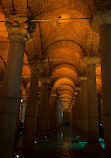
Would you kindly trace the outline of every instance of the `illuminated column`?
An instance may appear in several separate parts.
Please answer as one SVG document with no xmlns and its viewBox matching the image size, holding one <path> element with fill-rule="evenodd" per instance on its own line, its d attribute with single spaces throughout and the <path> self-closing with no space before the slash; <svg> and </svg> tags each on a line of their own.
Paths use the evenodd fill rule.
<svg viewBox="0 0 111 158">
<path fill-rule="evenodd" d="M 27 104 L 25 120 L 24 131 L 23 144 L 23 148 L 24 150 L 33 149 L 34 147 L 34 141 L 36 137 L 36 133 L 37 119 L 38 102 L 38 97 L 39 79 L 41 71 L 41 63 L 37 62 L 39 63 L 35 62 L 37 63 L 33 63 L 33 65 L 30 65 L 31 73 L 30 89 L 29 96 Z"/>
<path fill-rule="evenodd" d="M 24 22 L 27 20 L 28 19 L 23 18 L 24 19 L 20 18 L 19 17 L 20 23 L 16 21 L 16 22 L 10 21 L 12 22 L 7 22 L 6 24 L 9 36 L 9 50 L 7 64 L 5 75 L 4 83 L 2 89 L 1 87 L 0 102 L 0 124 L 2 128 L 0 128 L 0 157 L 7 158 L 12 158 L 14 145 L 14 139 L 16 126 L 17 114 L 19 100 L 20 88 L 21 77 L 22 71 L 23 59 L 25 46 L 26 42 L 28 39 L 27 32 L 28 28 L 28 24 Z"/>
<path fill-rule="evenodd" d="M 111 10 L 108 9 L 107 10 L 105 6 L 104 9 L 99 8 L 99 10 L 97 10 L 93 18 L 92 24 L 92 28 L 96 31 L 98 31 L 100 35 L 100 53 L 101 57 L 102 75 L 102 95 L 103 111 L 103 115 L 104 133 L 104 138 L 106 150 L 107 149 L 111 151 L 111 69 L 110 71 L 111 65 Z"/>
<path fill-rule="evenodd" d="M 87 121 L 88 121 L 87 112 L 87 77 L 79 77 L 79 78 L 81 85 L 81 90 L 80 94 L 81 92 L 80 97 L 80 114 L 79 112 L 80 122 L 79 127 L 80 131 L 84 134 L 87 134 L 88 130 L 88 126 Z"/>
<path fill-rule="evenodd" d="M 75 96 L 72 106 L 72 128 L 75 129 L 76 127 L 76 97 L 78 93 L 76 92 L 74 92 L 74 96 Z"/>
<path fill-rule="evenodd" d="M 49 118 L 48 120 L 49 117 L 48 114 L 49 116 L 50 105 L 48 101 L 48 95 L 49 97 L 48 92 L 48 84 L 50 81 L 51 80 L 47 77 L 43 77 L 45 78 L 41 78 L 41 93 L 40 104 L 38 108 L 38 137 L 39 139 L 43 138 L 47 135 L 48 131 L 47 130 Z"/>
<path fill-rule="evenodd" d="M 98 106 L 97 101 L 96 84 L 96 65 L 99 61 L 99 58 L 95 57 L 87 57 L 83 59 L 85 60 L 84 61 L 87 65 L 87 97 L 88 113 L 88 143 L 89 141 L 88 145 L 94 144 L 98 144 L 99 135 L 99 131 L 98 114 Z"/>
<path fill-rule="evenodd" d="M 76 98 L 77 96 L 76 101 L 76 125 L 77 129 L 80 129 L 80 124 L 81 126 L 80 120 L 81 122 L 80 116 L 81 110 L 80 105 L 81 107 L 80 102 L 81 97 L 80 99 L 81 95 L 80 97 L 81 92 L 80 94 L 81 88 L 79 87 L 75 87 L 75 91 L 77 92 Z"/>
<path fill-rule="evenodd" d="M 74 100 L 74 106 L 72 108 L 72 117 L 73 121 L 72 119 L 72 125 L 73 129 L 76 129 L 78 127 L 76 125 L 77 123 L 76 119 L 77 121 L 77 113 L 76 115 L 77 111 L 77 98 L 78 92 L 75 91 L 74 94 L 75 99 Z"/>
</svg>

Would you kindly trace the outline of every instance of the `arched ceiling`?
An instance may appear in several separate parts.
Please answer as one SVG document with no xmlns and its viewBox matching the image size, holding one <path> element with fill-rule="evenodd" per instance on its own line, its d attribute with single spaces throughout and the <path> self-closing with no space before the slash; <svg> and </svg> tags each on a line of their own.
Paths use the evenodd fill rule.
<svg viewBox="0 0 111 158">
<path fill-rule="evenodd" d="M 80 1 L 76 0 L 63 0 L 65 1 L 61 0 L 54 0 L 48 1 L 48 0 L 44 2 L 43 0 L 37 0 L 39 1 L 33 0 L 29 0 L 28 3 L 29 1 L 29 5 L 32 13 L 34 17 L 36 17 L 40 15 L 43 15 L 54 10 L 64 8 L 76 10 L 81 10 L 81 12 L 83 12 L 85 14 L 91 14 L 92 10 L 93 12 L 93 8 L 94 7 L 90 8 L 90 5 L 93 5 L 93 1 L 89 0 L 85 0 L 84 2 L 84 0 Z"/>
<path fill-rule="evenodd" d="M 55 92 L 58 88 L 59 89 L 64 85 L 70 85 L 72 88 L 73 89 L 75 85 L 72 79 L 63 77 L 64 78 L 58 78 L 55 83 L 54 86 L 54 87 Z"/>
<path fill-rule="evenodd" d="M 73 97 L 75 84 L 79 82 L 78 76 L 86 73 L 86 66 L 83 62 L 84 55 L 85 56 L 93 55 L 100 56 L 99 47 L 99 34 L 92 31 L 90 24 L 90 19 L 84 19 L 87 18 L 91 18 L 94 12 L 95 8 L 92 0 L 45 0 L 47 1 L 41 0 L 18 0 L 14 1 L 8 0 L 8 4 L 6 0 L 1 0 L 0 5 L 1 5 L 0 12 L 0 21 L 6 21 L 5 16 L 9 17 L 16 14 L 16 17 L 22 17 L 27 18 L 27 16 L 33 20 L 40 20 L 36 24 L 36 28 L 33 34 L 33 38 L 29 41 L 26 46 L 23 65 L 22 78 L 22 89 L 26 88 L 26 91 L 29 91 L 30 83 L 30 77 L 31 73 L 30 71 L 29 64 L 32 64 L 38 60 L 44 59 L 43 69 L 42 71 L 42 75 L 47 75 L 51 77 L 51 82 L 53 86 L 54 92 L 58 91 L 60 97 L 66 96 L 62 100 L 66 100 Z M 4 75 L 6 60 L 7 62 L 9 44 L 7 39 L 8 35 L 7 30 L 4 23 L 0 23 L 0 76 Z M 97 91 L 100 92 L 101 90 L 101 64 L 96 69 L 97 79 L 96 77 Z M 67 103 L 66 107 L 70 107 L 70 102 Z M 13 6 L 15 11 L 13 13 Z"/>
<path fill-rule="evenodd" d="M 66 94 L 62 94 L 58 97 L 62 99 L 64 98 L 64 100 L 71 101 L 72 97 L 70 94 L 64 93 Z"/>
<path fill-rule="evenodd" d="M 72 96 L 75 94 L 71 91 L 67 89 L 63 89 L 60 91 L 59 92 L 60 95 L 65 94 L 70 94 Z"/>
<path fill-rule="evenodd" d="M 56 66 L 54 70 L 53 71 L 51 76 L 56 77 L 69 77 L 73 79 L 74 80 L 78 79 L 77 78 L 77 72 L 76 72 L 74 67 L 72 65 L 64 64 L 59 64 L 61 65 Z"/>
</svg>

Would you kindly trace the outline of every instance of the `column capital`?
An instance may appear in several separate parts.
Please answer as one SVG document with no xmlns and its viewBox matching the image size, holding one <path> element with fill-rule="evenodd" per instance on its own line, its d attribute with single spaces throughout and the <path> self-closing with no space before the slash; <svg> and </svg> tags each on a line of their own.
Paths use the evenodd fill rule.
<svg viewBox="0 0 111 158">
<path fill-rule="evenodd" d="M 81 89 L 81 87 L 75 87 L 75 91 L 80 91 Z"/>
<path fill-rule="evenodd" d="M 74 92 L 74 95 L 77 96 L 78 94 L 78 92 Z"/>
<path fill-rule="evenodd" d="M 37 73 L 42 71 L 42 62 L 36 61 L 38 62 L 35 62 L 29 63 L 30 69 L 32 73 Z"/>
<path fill-rule="evenodd" d="M 92 20 L 91 28 L 96 32 L 99 32 L 99 30 L 102 26 L 111 25 L 111 10 L 104 7 L 105 8 L 101 7 L 97 9 L 94 14 Z"/>
<path fill-rule="evenodd" d="M 58 95 L 55 93 L 51 93 L 51 97 L 56 97 Z"/>
<path fill-rule="evenodd" d="M 87 79 L 88 78 L 84 76 L 80 76 L 79 79 L 81 81 L 86 81 Z"/>
<path fill-rule="evenodd" d="M 12 18 L 6 18 L 6 22 L 5 24 L 7 28 L 8 33 L 8 37 L 10 41 L 19 41 L 25 44 L 30 38 L 31 40 L 32 35 L 31 34 L 34 30 L 36 27 L 35 25 L 30 23 L 30 24 L 26 21 L 28 21 L 27 18 L 23 17 L 25 18 L 14 17 L 10 17 Z M 33 27 L 30 26 L 33 25 Z"/>
<path fill-rule="evenodd" d="M 100 58 L 98 57 L 85 57 L 83 60 L 83 61 L 86 65 L 90 65 L 95 64 L 95 65 L 99 63 L 100 62 Z"/>
<path fill-rule="evenodd" d="M 45 83 L 50 83 L 51 79 L 50 77 L 41 77 L 40 80 L 42 83 L 47 82 Z"/>
</svg>

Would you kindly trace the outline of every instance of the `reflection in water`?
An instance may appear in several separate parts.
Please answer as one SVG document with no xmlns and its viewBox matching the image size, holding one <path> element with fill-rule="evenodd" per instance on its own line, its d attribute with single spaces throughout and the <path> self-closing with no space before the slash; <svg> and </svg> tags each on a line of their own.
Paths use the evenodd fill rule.
<svg viewBox="0 0 111 158">
<path fill-rule="evenodd" d="M 69 142 L 64 140 L 63 139 L 62 145 L 61 158 L 70 158 L 69 144 Z"/>
<path fill-rule="evenodd" d="M 70 158 L 70 154 L 69 145 L 69 130 L 63 130 L 62 135 L 63 135 L 62 139 L 61 148 L 61 158 Z M 64 127 L 64 129 L 65 129 L 65 128 Z"/>
<path fill-rule="evenodd" d="M 27 156 L 22 158 L 47 158 L 45 157 L 52 158 L 103 158 L 103 153 L 89 153 L 84 150 L 84 148 L 87 142 L 85 142 L 84 137 L 82 140 L 81 137 L 77 134 L 79 133 L 75 133 L 70 127 L 64 127 L 59 130 L 59 132 L 49 139 L 47 141 L 45 140 L 38 142 L 37 142 L 36 146 L 35 151 L 27 151 Z M 106 156 L 105 158 L 107 158 Z"/>
<path fill-rule="evenodd" d="M 65 137 L 63 135 L 63 133 L 62 131 L 61 138 Z"/>
</svg>

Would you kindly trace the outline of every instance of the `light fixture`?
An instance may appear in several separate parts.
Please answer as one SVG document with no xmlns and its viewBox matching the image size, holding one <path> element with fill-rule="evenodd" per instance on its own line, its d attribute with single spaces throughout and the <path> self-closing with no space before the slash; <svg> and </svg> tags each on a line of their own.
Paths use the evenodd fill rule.
<svg viewBox="0 0 111 158">
<path fill-rule="evenodd" d="M 21 99 L 21 104 L 23 101 L 23 99 Z"/>
</svg>

